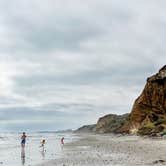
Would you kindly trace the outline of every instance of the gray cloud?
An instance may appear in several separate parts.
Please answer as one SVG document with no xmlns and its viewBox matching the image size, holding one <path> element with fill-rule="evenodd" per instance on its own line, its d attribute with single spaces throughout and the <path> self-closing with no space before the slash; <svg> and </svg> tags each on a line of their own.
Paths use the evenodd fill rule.
<svg viewBox="0 0 166 166">
<path fill-rule="evenodd" d="M 128 0 L 122 1 L 118 0 L 104 1 L 97 0 L 85 1 L 78 0 L 66 1 L 48 0 L 42 2 L 38 0 L 18 0 L 10 1 L 2 0 L 0 3 L 0 95 L 0 113 L 1 125 L 0 130 L 16 130 L 21 128 L 30 130 L 55 129 L 70 127 L 78 127 L 83 124 L 90 123 L 95 123 L 98 117 L 108 113 L 116 113 L 121 114 L 130 111 L 134 100 L 140 93 L 143 88 L 147 77 L 154 73 L 165 64 L 166 20 L 166 12 L 164 8 L 166 2 L 162 1 L 149 0 L 145 1 Z"/>
</svg>

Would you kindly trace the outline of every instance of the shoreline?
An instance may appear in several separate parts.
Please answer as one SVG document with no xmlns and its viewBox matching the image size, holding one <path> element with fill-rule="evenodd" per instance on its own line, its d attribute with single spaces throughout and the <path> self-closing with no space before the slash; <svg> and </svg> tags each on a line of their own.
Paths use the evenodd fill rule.
<svg viewBox="0 0 166 166">
<path fill-rule="evenodd" d="M 79 140 L 69 143 L 65 144 L 62 151 L 62 157 L 58 159 L 53 160 L 37 165 L 40 166 L 74 166 L 100 166 L 104 165 L 113 166 L 133 166 L 140 165 L 138 166 L 161 165 L 166 164 L 166 154 L 165 156 L 166 148 L 166 140 L 162 139 L 155 139 L 145 138 L 137 136 L 127 136 L 105 135 L 80 134 L 78 135 L 81 137 Z"/>
</svg>

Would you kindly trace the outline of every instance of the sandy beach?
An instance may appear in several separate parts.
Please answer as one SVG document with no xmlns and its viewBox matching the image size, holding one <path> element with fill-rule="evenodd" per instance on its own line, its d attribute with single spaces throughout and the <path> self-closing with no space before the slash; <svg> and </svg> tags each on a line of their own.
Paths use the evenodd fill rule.
<svg viewBox="0 0 166 166">
<path fill-rule="evenodd" d="M 166 140 L 162 138 L 144 138 L 136 136 L 125 136 L 103 135 L 81 135 L 80 139 L 71 143 L 65 144 L 62 153 L 63 153 L 61 158 L 49 161 L 37 166 L 102 166 L 106 165 L 113 166 L 137 166 L 137 165 L 141 166 L 158 165 L 156 166 L 162 165 L 166 165 Z"/>
</svg>

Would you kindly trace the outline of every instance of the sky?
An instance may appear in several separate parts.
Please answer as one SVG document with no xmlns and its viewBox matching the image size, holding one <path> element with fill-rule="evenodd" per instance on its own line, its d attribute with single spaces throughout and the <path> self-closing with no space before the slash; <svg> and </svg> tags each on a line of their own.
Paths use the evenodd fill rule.
<svg viewBox="0 0 166 166">
<path fill-rule="evenodd" d="M 166 63 L 166 12 L 165 8 L 166 4 L 165 0 L 83 0 L 49 0 L 45 1 L 37 0 L 0 0 L 0 131 L 36 131 L 47 130 L 51 131 L 71 128 L 74 129 L 83 125 L 96 123 L 99 117 L 108 114 L 122 114 L 130 112 L 135 99 L 139 96 L 144 87 L 147 78 L 157 72 Z"/>
</svg>

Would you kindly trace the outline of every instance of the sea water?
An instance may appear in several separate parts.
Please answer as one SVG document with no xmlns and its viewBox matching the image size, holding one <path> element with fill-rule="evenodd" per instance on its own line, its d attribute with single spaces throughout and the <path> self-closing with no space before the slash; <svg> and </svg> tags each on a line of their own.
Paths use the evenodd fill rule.
<svg viewBox="0 0 166 166">
<path fill-rule="evenodd" d="M 60 140 L 63 136 L 65 139 L 65 143 L 73 141 L 79 138 L 76 135 L 69 133 L 62 134 L 58 133 L 27 133 L 27 139 L 26 143 L 25 150 L 23 151 L 20 145 L 21 139 L 20 141 L 21 135 L 22 134 L 16 133 L 1 133 L 0 136 L 0 166 L 32 166 L 60 157 L 63 153 L 63 148 L 61 147 Z M 46 139 L 46 143 L 44 149 L 40 147 L 40 143 L 42 139 Z"/>
</svg>

